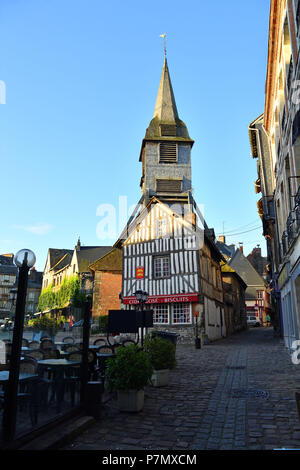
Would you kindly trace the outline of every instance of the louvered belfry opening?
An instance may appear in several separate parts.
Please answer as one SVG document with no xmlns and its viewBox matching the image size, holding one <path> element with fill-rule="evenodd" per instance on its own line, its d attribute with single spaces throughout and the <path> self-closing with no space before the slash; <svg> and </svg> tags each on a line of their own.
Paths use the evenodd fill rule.
<svg viewBox="0 0 300 470">
<path fill-rule="evenodd" d="M 160 127 L 161 132 L 161 136 L 176 136 L 176 124 L 161 124 Z"/>
<path fill-rule="evenodd" d="M 156 182 L 156 190 L 159 194 L 159 192 L 166 193 L 180 193 L 182 190 L 182 180 L 161 179 L 157 179 Z"/>
<path fill-rule="evenodd" d="M 161 142 L 159 145 L 159 159 L 160 163 L 176 163 L 177 161 L 177 144 L 174 142 Z"/>
</svg>

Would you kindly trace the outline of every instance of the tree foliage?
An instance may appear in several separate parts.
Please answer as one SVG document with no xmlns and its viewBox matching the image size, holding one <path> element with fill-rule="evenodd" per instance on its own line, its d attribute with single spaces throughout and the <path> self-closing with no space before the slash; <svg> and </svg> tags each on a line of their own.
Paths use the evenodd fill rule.
<svg viewBox="0 0 300 470">
<path fill-rule="evenodd" d="M 64 278 L 60 287 L 55 293 L 53 290 L 53 286 L 52 284 L 48 287 L 42 290 L 40 297 L 39 296 L 38 310 L 44 312 L 42 311 L 49 310 L 55 308 L 62 308 L 66 306 L 71 302 L 75 307 L 80 307 L 86 299 L 86 295 L 80 292 L 80 280 L 77 274 L 68 278 Z"/>
</svg>

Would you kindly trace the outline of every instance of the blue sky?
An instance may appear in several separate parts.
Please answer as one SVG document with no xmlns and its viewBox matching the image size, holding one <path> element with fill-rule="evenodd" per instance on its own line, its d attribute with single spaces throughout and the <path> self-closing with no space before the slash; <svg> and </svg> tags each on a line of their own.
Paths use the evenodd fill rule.
<svg viewBox="0 0 300 470">
<path fill-rule="evenodd" d="M 179 115 L 186 124 L 195 143 L 192 152 L 192 176 L 195 200 L 203 206 L 206 220 L 218 235 L 223 231 L 237 235 L 227 237 L 228 244 L 243 241 L 246 254 L 259 243 L 266 252 L 256 205 L 259 195 L 254 194 L 254 181 L 257 177 L 255 160 L 251 158 L 248 135 L 248 124 L 263 112 L 267 54 L 269 0 L 189 1 L 168 0 L 147 2 L 143 1 L 57 0 L 2 0 L 0 6 L 0 42 L 1 46 L 0 79 L 6 83 L 6 104 L 0 104 L 1 206 L 0 231 L 0 253 L 14 252 L 25 247 L 33 250 L 37 257 L 36 269 L 44 269 L 48 247 L 73 248 L 79 235 L 84 245 L 111 245 L 115 239 L 99 240 L 96 230 L 101 217 L 95 213 L 100 204 L 112 204 L 118 210 L 119 196 L 127 196 L 128 206 L 134 205 L 140 198 L 141 165 L 139 155 L 142 139 L 153 114 L 163 63 L 163 46 L 160 34 L 167 32 L 168 62 Z"/>
</svg>

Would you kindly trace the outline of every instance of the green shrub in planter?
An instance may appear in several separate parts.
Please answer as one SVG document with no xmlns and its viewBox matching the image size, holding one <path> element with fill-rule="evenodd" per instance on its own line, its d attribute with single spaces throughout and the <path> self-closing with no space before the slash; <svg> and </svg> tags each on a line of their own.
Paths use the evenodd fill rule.
<svg viewBox="0 0 300 470">
<path fill-rule="evenodd" d="M 144 349 L 148 355 L 154 370 L 172 369 L 176 366 L 175 351 L 175 347 L 170 341 L 161 338 L 157 336 L 152 337 L 149 335 L 145 338 Z"/>
<path fill-rule="evenodd" d="M 107 366 L 105 376 L 108 385 L 111 390 L 118 390 L 122 391 L 135 390 L 141 390 L 146 386 L 152 375 L 153 369 L 148 354 L 140 349 L 137 345 L 129 345 L 131 346 L 121 347 L 116 350 L 116 354 L 114 358 L 109 358 L 107 361 Z"/>
</svg>

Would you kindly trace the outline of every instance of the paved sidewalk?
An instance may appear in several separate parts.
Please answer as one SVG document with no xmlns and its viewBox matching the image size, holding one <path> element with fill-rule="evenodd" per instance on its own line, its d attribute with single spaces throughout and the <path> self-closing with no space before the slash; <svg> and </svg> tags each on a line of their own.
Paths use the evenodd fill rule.
<svg viewBox="0 0 300 470">
<path fill-rule="evenodd" d="M 269 328 L 255 328 L 205 346 L 199 351 L 191 345 L 178 345 L 176 354 L 178 365 L 171 373 L 169 386 L 161 388 L 146 387 L 144 409 L 138 414 L 121 413 L 117 410 L 115 402 L 111 401 L 105 405 L 100 420 L 93 425 L 64 449 L 74 450 L 128 450 L 132 449 L 163 450 L 246 449 L 300 448 L 300 427 L 295 398 L 295 390 L 300 387 L 300 365 L 292 364 L 290 356 L 280 340 L 273 337 L 273 330 Z"/>
</svg>

